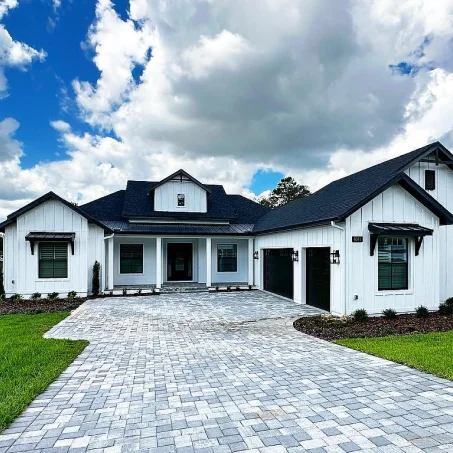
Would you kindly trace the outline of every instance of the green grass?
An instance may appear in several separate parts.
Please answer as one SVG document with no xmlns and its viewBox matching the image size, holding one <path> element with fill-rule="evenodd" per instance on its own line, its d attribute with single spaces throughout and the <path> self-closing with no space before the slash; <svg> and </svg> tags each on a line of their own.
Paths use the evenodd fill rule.
<svg viewBox="0 0 453 453">
<path fill-rule="evenodd" d="M 70 313 L 53 313 L 51 314 L 23 315 L 12 315 L 0 316 L 0 431 L 8 426 L 28 405 L 34 398 L 45 390 L 74 360 L 81 353 L 89 342 L 83 341 L 78 341 L 47 339 L 42 338 L 43 334 L 66 317 Z"/>
<path fill-rule="evenodd" d="M 375 338 L 346 339 L 335 341 L 335 343 L 355 349 L 399 363 L 442 377 L 453 380 L 453 331 L 448 332 L 421 334 L 394 336 Z"/>
</svg>

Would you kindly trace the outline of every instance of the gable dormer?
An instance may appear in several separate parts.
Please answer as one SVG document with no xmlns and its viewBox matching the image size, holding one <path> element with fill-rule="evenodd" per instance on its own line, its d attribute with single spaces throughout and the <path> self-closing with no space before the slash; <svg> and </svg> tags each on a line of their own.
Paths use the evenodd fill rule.
<svg viewBox="0 0 453 453">
<path fill-rule="evenodd" d="M 211 190 L 183 170 L 181 169 L 156 184 L 152 189 L 150 196 L 154 197 L 154 210 L 158 212 L 170 212 L 207 213 L 207 198 Z"/>
</svg>

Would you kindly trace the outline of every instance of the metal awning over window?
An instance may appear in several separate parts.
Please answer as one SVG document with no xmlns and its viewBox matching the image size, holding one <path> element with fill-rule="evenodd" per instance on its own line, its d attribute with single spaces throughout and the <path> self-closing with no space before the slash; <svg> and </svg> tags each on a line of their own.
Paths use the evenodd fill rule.
<svg viewBox="0 0 453 453">
<path fill-rule="evenodd" d="M 25 240 L 30 242 L 31 254 L 34 255 L 34 248 L 35 242 L 67 242 L 71 244 L 71 249 L 72 255 L 74 255 L 74 251 L 75 233 L 71 232 L 60 232 L 56 233 L 44 232 L 32 232 L 26 235 Z"/>
<path fill-rule="evenodd" d="M 415 255 L 418 256 L 423 240 L 424 236 L 432 236 L 434 230 L 416 224 L 402 223 L 369 223 L 368 227 L 370 234 L 370 256 L 373 256 L 378 237 L 385 235 L 390 236 L 415 237 Z"/>
</svg>

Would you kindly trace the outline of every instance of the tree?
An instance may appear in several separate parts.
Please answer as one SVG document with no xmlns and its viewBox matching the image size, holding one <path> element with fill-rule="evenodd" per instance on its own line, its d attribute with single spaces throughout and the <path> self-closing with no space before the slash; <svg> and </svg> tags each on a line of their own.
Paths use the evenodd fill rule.
<svg viewBox="0 0 453 453">
<path fill-rule="evenodd" d="M 298 199 L 307 197 L 311 193 L 307 186 L 298 184 L 295 179 L 290 176 L 282 178 L 275 189 L 273 189 L 268 197 L 262 197 L 257 201 L 262 205 L 271 208 L 279 207 Z"/>
<path fill-rule="evenodd" d="M 96 260 L 93 267 L 92 280 L 92 292 L 95 296 L 99 295 L 100 289 L 100 263 Z"/>
</svg>

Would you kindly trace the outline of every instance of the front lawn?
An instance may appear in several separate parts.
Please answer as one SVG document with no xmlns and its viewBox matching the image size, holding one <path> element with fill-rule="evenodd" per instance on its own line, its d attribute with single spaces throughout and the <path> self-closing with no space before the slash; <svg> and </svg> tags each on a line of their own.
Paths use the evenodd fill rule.
<svg viewBox="0 0 453 453">
<path fill-rule="evenodd" d="M 453 331 L 433 333 L 383 337 L 377 338 L 364 338 L 344 339 L 335 341 L 335 343 L 355 349 L 399 363 L 442 377 L 453 380 Z"/>
<path fill-rule="evenodd" d="M 42 338 L 43 334 L 70 314 L 68 312 L 31 315 L 12 315 L 0 316 L 0 431 L 9 425 L 17 416 L 21 414 L 33 399 L 45 390 L 74 360 L 84 349 L 89 342 L 83 341 L 59 340 Z"/>
</svg>

